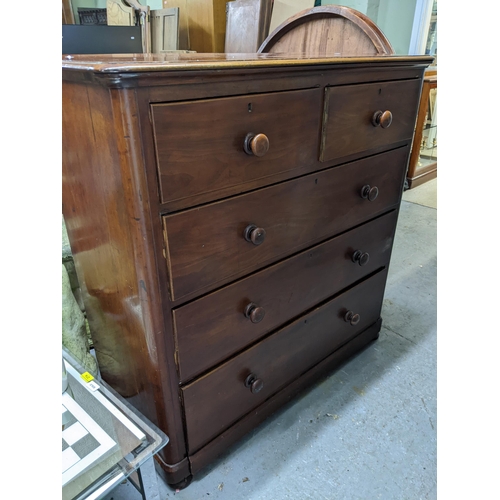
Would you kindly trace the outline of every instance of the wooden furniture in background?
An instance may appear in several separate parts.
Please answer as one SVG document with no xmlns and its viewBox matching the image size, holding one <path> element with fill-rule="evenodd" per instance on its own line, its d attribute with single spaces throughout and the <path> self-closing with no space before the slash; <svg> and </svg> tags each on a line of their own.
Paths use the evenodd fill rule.
<svg viewBox="0 0 500 500">
<path fill-rule="evenodd" d="M 62 24 L 75 24 L 74 14 L 72 9 L 71 0 L 62 0 Z"/>
<path fill-rule="evenodd" d="M 427 56 L 311 57 L 259 54 L 239 56 L 196 54 L 145 54 L 140 58 L 76 56 L 63 62 L 63 212 L 102 377 L 167 434 L 171 442 L 159 453 L 159 462 L 169 484 L 183 488 L 190 478 L 299 392 L 377 337 L 381 326 L 380 314 L 424 71 L 433 58 Z"/>
<path fill-rule="evenodd" d="M 394 54 L 391 44 L 377 26 L 365 15 L 347 7 L 330 5 L 323 7 L 317 7 L 300 12 L 279 26 L 268 36 L 259 49 L 258 53 L 282 53 L 286 54 L 303 53 L 310 55 L 361 55 Z"/>
<path fill-rule="evenodd" d="M 89 26 L 93 26 L 98 25 L 107 26 L 107 12 L 105 8 L 87 8 L 79 7 L 77 8 L 79 20 L 79 24 Z"/>
<path fill-rule="evenodd" d="M 169 9 L 150 10 L 150 22 L 151 26 L 152 48 L 152 53 L 159 53 L 163 51 L 179 50 L 179 8 L 169 8 Z"/>
<path fill-rule="evenodd" d="M 410 189 L 437 177 L 437 70 L 431 69 L 425 73 L 413 144 L 410 158 L 407 176 L 407 188 Z"/>
<path fill-rule="evenodd" d="M 136 18 L 135 9 L 133 8 L 122 0 L 107 0 L 106 6 L 107 16 L 107 24 L 111 26 L 111 25 L 122 26 L 136 26 Z"/>
<path fill-rule="evenodd" d="M 270 25 L 270 32 L 274 31 L 277 27 L 300 12 L 304 10 L 313 8 L 315 4 L 315 0 L 273 0 L 272 15 Z"/>
<path fill-rule="evenodd" d="M 228 0 L 167 0 L 166 8 L 179 8 L 179 24 L 180 38 L 179 49 L 185 49 L 198 52 L 211 53 L 224 52 L 224 48 L 226 28 L 226 4 Z"/>
<path fill-rule="evenodd" d="M 226 26 L 225 53 L 255 53 L 268 35 L 271 18 L 271 14 L 273 5 L 272 0 L 235 0 L 227 3 L 227 22 Z"/>
</svg>

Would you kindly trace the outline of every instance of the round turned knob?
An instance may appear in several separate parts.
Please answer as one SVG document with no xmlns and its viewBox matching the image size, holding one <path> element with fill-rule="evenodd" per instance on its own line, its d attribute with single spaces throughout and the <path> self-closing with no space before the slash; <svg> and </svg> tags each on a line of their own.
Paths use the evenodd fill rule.
<svg viewBox="0 0 500 500">
<path fill-rule="evenodd" d="M 361 266 L 363 266 L 367 264 L 369 260 L 369 254 L 365 252 L 364 253 L 359 250 L 358 250 L 354 252 L 352 257 L 352 261 L 356 263 L 356 262 Z"/>
<path fill-rule="evenodd" d="M 251 320 L 252 323 L 259 323 L 263 319 L 265 315 L 265 311 L 264 308 L 258 306 L 254 303 L 249 303 L 245 308 L 244 313 L 245 317 Z"/>
<path fill-rule="evenodd" d="M 264 242 L 266 234 L 266 231 L 262 228 L 258 227 L 254 224 L 250 224 L 245 228 L 244 233 L 244 238 L 248 241 L 258 246 Z"/>
<path fill-rule="evenodd" d="M 387 110 L 383 112 L 379 110 L 373 114 L 372 121 L 372 123 L 375 127 L 380 125 L 383 128 L 387 128 L 391 125 L 392 121 L 392 113 L 388 110 Z"/>
<path fill-rule="evenodd" d="M 267 152 L 269 148 L 269 140 L 266 135 L 261 133 L 255 134 L 250 133 L 245 137 L 244 144 L 244 150 L 247 154 L 252 155 L 259 157 L 264 156 Z"/>
<path fill-rule="evenodd" d="M 360 320 L 360 315 L 358 314 L 356 314 L 351 311 L 347 311 L 347 312 L 344 317 L 344 320 L 354 326 L 358 324 Z"/>
<path fill-rule="evenodd" d="M 373 201 L 378 197 L 379 191 L 377 187 L 376 186 L 372 187 L 369 185 L 364 185 L 361 191 L 361 197 L 364 199 L 368 199 L 369 201 Z"/>
<path fill-rule="evenodd" d="M 262 390 L 264 385 L 262 380 L 258 378 L 257 378 L 255 374 L 252 374 L 248 375 L 245 381 L 245 387 L 250 388 L 251 392 L 254 394 L 256 394 Z"/>
</svg>

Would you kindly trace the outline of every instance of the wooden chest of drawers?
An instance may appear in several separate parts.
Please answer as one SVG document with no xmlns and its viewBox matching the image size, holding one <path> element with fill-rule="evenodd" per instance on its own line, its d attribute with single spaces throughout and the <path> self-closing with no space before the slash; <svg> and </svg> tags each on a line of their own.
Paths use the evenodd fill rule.
<svg viewBox="0 0 500 500">
<path fill-rule="evenodd" d="M 169 484 L 185 484 L 189 478 L 298 392 L 378 336 L 381 324 L 380 313 L 424 71 L 431 57 L 281 58 L 270 55 L 241 56 L 238 60 L 220 55 L 81 56 L 63 60 L 63 210 L 102 376 L 171 438 L 159 458 Z"/>
</svg>

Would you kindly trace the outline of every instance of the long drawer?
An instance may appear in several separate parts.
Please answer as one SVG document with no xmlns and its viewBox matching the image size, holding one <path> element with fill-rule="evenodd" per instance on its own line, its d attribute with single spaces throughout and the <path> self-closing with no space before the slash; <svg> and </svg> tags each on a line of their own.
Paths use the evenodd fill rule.
<svg viewBox="0 0 500 500">
<path fill-rule="evenodd" d="M 317 162 L 320 132 L 319 127 L 322 103 L 322 91 L 318 88 L 305 90 L 271 93 L 186 102 L 151 105 L 157 155 L 161 198 L 164 203 L 178 200 L 243 184 Z"/>
<path fill-rule="evenodd" d="M 385 269 L 338 296 L 237 356 L 201 378 L 182 388 L 189 452 L 193 453 L 247 413 L 368 327 L 379 319 L 387 273 Z"/>
<path fill-rule="evenodd" d="M 409 147 L 405 147 L 269 187 L 250 193 L 169 216 L 163 218 L 171 296 L 174 301 L 186 296 L 192 297 L 211 290 L 226 283 L 337 234 L 387 211 L 398 204 L 400 200 Z"/>
<path fill-rule="evenodd" d="M 300 315 L 322 301 L 380 268 L 388 265 L 391 252 L 398 211 L 394 211 L 334 238 L 192 302 L 173 311 L 174 326 L 176 337 L 178 365 L 181 383 L 189 380 L 214 366 L 284 323 Z"/>
<path fill-rule="evenodd" d="M 321 161 L 327 161 L 358 153 L 375 148 L 389 145 L 396 142 L 411 139 L 414 130 L 421 86 L 421 79 L 403 81 L 350 85 L 327 88 L 325 92 L 325 106 L 321 153 L 320 157 Z"/>
</svg>

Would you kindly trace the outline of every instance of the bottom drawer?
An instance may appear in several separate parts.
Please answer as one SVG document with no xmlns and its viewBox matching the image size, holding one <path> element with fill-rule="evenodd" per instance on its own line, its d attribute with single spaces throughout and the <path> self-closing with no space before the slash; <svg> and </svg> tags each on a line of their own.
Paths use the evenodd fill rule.
<svg viewBox="0 0 500 500">
<path fill-rule="evenodd" d="M 182 388 L 189 452 L 194 453 L 236 421 L 362 331 L 378 320 L 380 314 L 387 275 L 387 268 L 334 298 L 200 378 Z M 351 320 L 346 314 L 352 311 Z"/>
</svg>

